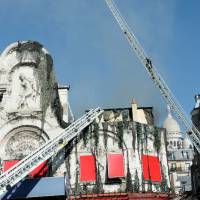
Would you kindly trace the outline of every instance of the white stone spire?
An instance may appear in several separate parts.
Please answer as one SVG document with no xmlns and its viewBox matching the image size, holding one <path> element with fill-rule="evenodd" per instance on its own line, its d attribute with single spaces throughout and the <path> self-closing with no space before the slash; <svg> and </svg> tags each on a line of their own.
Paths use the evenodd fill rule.
<svg viewBox="0 0 200 200">
<path fill-rule="evenodd" d="M 169 105 L 167 105 L 167 109 L 168 117 L 171 118 L 172 118 L 172 116 L 171 109 Z"/>
</svg>

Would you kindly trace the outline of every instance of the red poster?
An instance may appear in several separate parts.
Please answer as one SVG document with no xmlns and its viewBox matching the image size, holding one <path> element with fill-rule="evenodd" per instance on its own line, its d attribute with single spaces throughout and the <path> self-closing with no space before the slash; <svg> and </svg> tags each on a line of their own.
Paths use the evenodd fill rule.
<svg viewBox="0 0 200 200">
<path fill-rule="evenodd" d="M 5 172 L 6 171 L 19 162 L 19 160 L 7 160 L 9 161 L 4 161 L 3 164 L 3 172 Z"/>
<path fill-rule="evenodd" d="M 108 157 L 108 177 L 111 178 L 118 178 L 126 176 L 124 174 L 124 159 L 123 154 L 109 154 Z"/>
<path fill-rule="evenodd" d="M 46 176 L 48 169 L 47 161 L 44 162 L 34 169 L 29 175 L 30 177 L 34 178 L 38 177 L 42 177 Z M 3 164 L 3 172 L 7 171 L 8 170 L 13 166 L 19 162 L 21 160 L 10 160 L 8 161 L 4 161 Z"/>
<path fill-rule="evenodd" d="M 47 173 L 48 169 L 47 161 L 44 162 L 34 169 L 29 175 L 29 176 L 34 178 L 39 177 L 45 177 Z"/>
<path fill-rule="evenodd" d="M 157 182 L 161 182 L 162 178 L 161 176 L 161 172 L 160 163 L 158 157 L 154 156 L 143 155 L 142 157 L 143 171 L 144 180 L 151 180 Z"/>
<path fill-rule="evenodd" d="M 91 155 L 86 155 L 88 156 L 80 156 L 80 181 L 96 181 L 96 170 L 95 157 Z"/>
</svg>

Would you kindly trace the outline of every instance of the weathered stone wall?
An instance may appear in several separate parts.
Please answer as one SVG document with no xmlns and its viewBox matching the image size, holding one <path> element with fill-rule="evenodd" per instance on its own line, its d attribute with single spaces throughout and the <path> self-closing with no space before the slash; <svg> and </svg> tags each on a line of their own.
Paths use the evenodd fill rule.
<svg viewBox="0 0 200 200">
<path fill-rule="evenodd" d="M 0 155 L 1 160 L 20 159 L 39 147 L 43 143 L 49 139 L 54 137 L 62 132 L 65 126 L 66 128 L 68 112 L 66 107 L 65 109 L 65 123 L 63 119 L 63 109 L 62 105 L 66 105 L 69 103 L 64 101 L 64 97 L 61 105 L 53 67 L 53 61 L 50 55 L 42 45 L 36 42 L 30 41 L 21 42 L 13 43 L 4 50 L 0 57 L 0 146 L 1 144 Z M 67 96 L 65 100 L 67 101 Z"/>
<path fill-rule="evenodd" d="M 195 150 L 194 148 L 195 152 L 193 163 L 191 170 L 191 176 L 192 186 L 192 190 L 194 195 L 200 194 L 200 155 L 196 149 Z M 200 132 L 200 107 L 196 107 L 198 108 L 194 108 L 191 113 L 192 119 L 192 120 L 194 124 L 198 129 Z"/>
<path fill-rule="evenodd" d="M 57 176 L 62 174 L 67 171 L 70 181 L 72 190 L 76 193 L 81 191 L 96 192 L 101 191 L 108 192 L 129 191 L 133 190 L 138 191 L 144 191 L 151 190 L 157 192 L 164 190 L 170 187 L 168 173 L 165 139 L 165 130 L 152 126 L 153 120 L 151 109 L 145 114 L 144 109 L 140 109 L 136 107 L 135 113 L 129 109 L 121 110 L 112 110 L 105 112 L 88 128 L 84 135 L 75 138 L 71 143 L 56 156 L 52 158 L 51 175 Z M 63 119 L 63 115 L 68 117 L 66 109 L 69 102 L 65 102 L 60 90 L 61 99 L 59 96 L 59 92 L 54 75 L 52 58 L 42 45 L 36 42 L 27 41 L 12 44 L 1 54 L 0 61 L 0 69 L 1 73 L 0 82 L 0 156 L 1 160 L 20 159 L 36 149 L 47 140 L 56 136 L 62 132 L 67 123 Z M 143 154 L 151 156 L 155 156 L 159 157 L 161 167 L 162 179 L 162 183 L 157 183 L 145 181 L 143 177 L 142 164 L 141 158 Z M 108 154 L 113 152 L 116 153 L 122 153 L 124 157 L 125 177 L 115 182 L 107 182 L 107 167 L 106 159 Z M 97 182 L 80 182 L 80 162 L 79 157 L 86 154 L 95 155 L 96 159 L 96 164 Z M 135 119 L 134 113 L 138 116 Z M 136 119 L 137 122 L 132 122 Z"/>
<path fill-rule="evenodd" d="M 74 140 L 71 148 L 68 146 L 65 152 L 66 159 L 65 162 L 60 169 L 60 176 L 65 170 L 70 178 L 70 180 L 72 191 L 76 193 L 83 192 L 81 193 L 110 192 L 141 191 L 146 191 L 150 190 L 157 192 L 166 191 L 170 186 L 167 162 L 165 129 L 158 128 L 151 125 L 142 124 L 137 122 L 130 121 L 124 113 L 125 118 L 123 121 L 119 114 L 115 121 L 109 121 L 106 112 L 97 119 L 84 133 Z M 144 180 L 142 166 L 142 156 L 143 154 L 151 156 L 158 156 L 160 161 L 162 177 L 162 182 L 158 183 Z M 107 167 L 107 157 L 109 153 L 122 153 L 124 157 L 125 177 L 113 182 L 108 182 Z M 80 182 L 80 155 L 95 155 L 96 159 L 96 164 L 97 182 Z"/>
</svg>

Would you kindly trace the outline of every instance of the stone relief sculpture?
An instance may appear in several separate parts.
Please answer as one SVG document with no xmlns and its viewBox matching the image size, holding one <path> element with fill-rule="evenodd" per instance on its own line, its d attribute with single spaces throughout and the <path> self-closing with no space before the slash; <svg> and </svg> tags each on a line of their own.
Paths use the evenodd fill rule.
<svg viewBox="0 0 200 200">
<path fill-rule="evenodd" d="M 44 139 L 35 133 L 30 131 L 23 131 L 25 132 L 21 132 L 17 133 L 10 138 L 7 143 L 6 147 L 6 151 L 7 155 L 11 158 L 17 158 L 19 159 L 24 157 L 24 156 L 28 155 L 33 151 L 35 150 L 45 142 Z"/>
<path fill-rule="evenodd" d="M 34 81 L 27 77 L 22 73 L 19 75 L 20 87 L 20 92 L 19 97 L 20 97 L 18 101 L 17 106 L 18 109 L 29 108 L 29 104 L 28 101 L 31 100 L 35 101 L 36 99 L 37 94 L 37 90 L 36 83 Z"/>
<path fill-rule="evenodd" d="M 60 98 L 57 87 L 55 87 L 56 81 L 53 68 L 53 61 L 47 50 L 40 43 L 29 41 L 23 41 L 9 45 L 0 55 L 0 131 L 0 157 L 4 160 L 20 159 L 29 154 L 43 144 L 49 139 L 59 134 L 66 126 L 63 122 L 62 106 L 60 102 Z M 67 98 L 65 103 L 68 105 Z"/>
</svg>

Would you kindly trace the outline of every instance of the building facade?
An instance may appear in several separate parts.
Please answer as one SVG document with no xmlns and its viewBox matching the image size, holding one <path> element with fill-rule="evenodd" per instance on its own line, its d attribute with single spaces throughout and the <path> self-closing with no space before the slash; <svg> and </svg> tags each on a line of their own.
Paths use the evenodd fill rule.
<svg viewBox="0 0 200 200">
<path fill-rule="evenodd" d="M 190 140 L 186 135 L 181 132 L 180 127 L 177 122 L 173 117 L 169 107 L 168 108 L 168 114 L 166 119 L 164 122 L 163 127 L 166 129 L 167 133 L 167 148 L 168 162 L 170 174 L 170 179 L 172 188 L 176 193 L 183 192 L 191 191 L 192 190 L 191 183 L 191 169 L 194 152 L 193 146 Z"/>
<path fill-rule="evenodd" d="M 68 104 L 68 93 L 69 87 L 59 87 L 56 81 L 53 68 L 53 61 L 50 55 L 42 45 L 36 42 L 30 41 L 25 41 L 23 42 L 17 42 L 10 45 L 4 50 L 0 57 L 0 146 L 1 144 L 0 152 L 1 164 L 4 165 L 4 171 L 10 166 L 23 158 L 35 150 L 42 144 L 61 133 L 67 125 L 69 117 Z"/>
<path fill-rule="evenodd" d="M 192 184 L 193 194 L 198 196 L 199 198 L 200 192 L 200 155 L 198 151 L 196 150 L 195 149 L 194 161 L 193 159 L 192 174 Z M 195 95 L 195 105 L 192 111 L 191 112 L 191 116 L 193 124 L 194 124 L 199 131 L 200 131 L 200 95 Z"/>
<path fill-rule="evenodd" d="M 73 195 L 103 193 L 146 192 L 158 193 L 169 192 L 170 185 L 169 178 L 169 174 L 167 162 L 165 129 L 161 128 L 155 127 L 153 117 L 152 108 L 138 108 L 136 103 L 133 101 L 131 108 L 104 109 L 104 113 L 93 123 L 88 128 L 81 136 L 75 139 L 71 148 L 66 151 L 66 159 L 68 164 L 66 165 L 68 176 L 70 177 L 71 191 Z M 133 119 L 138 120 L 133 122 Z M 138 122 L 138 121 L 142 121 L 143 123 Z"/>
<path fill-rule="evenodd" d="M 154 126 L 153 112 L 152 107 L 138 107 L 137 103 L 133 101 L 130 108 L 105 109 L 104 113 L 100 116 L 81 134 L 72 140 L 65 148 L 52 158 L 41 166 L 38 171 L 34 171 L 29 174 L 29 177 L 48 176 L 57 177 L 66 174 L 68 178 L 68 184 L 70 192 L 72 198 L 82 198 L 82 195 L 106 195 L 110 198 L 115 194 L 117 199 L 152 199 L 153 197 L 163 199 L 168 199 L 168 193 L 170 188 L 169 173 L 167 160 L 166 141 L 166 133 L 165 129 Z M 0 153 L 2 172 L 6 171 L 20 160 L 43 144 L 48 140 L 53 138 L 60 134 L 69 125 L 70 115 L 68 97 L 68 93 L 69 87 L 60 87 L 56 82 L 53 67 L 53 61 L 50 55 L 42 45 L 36 42 L 30 41 L 24 41 L 11 44 L 2 52 L 0 60 Z"/>
</svg>

